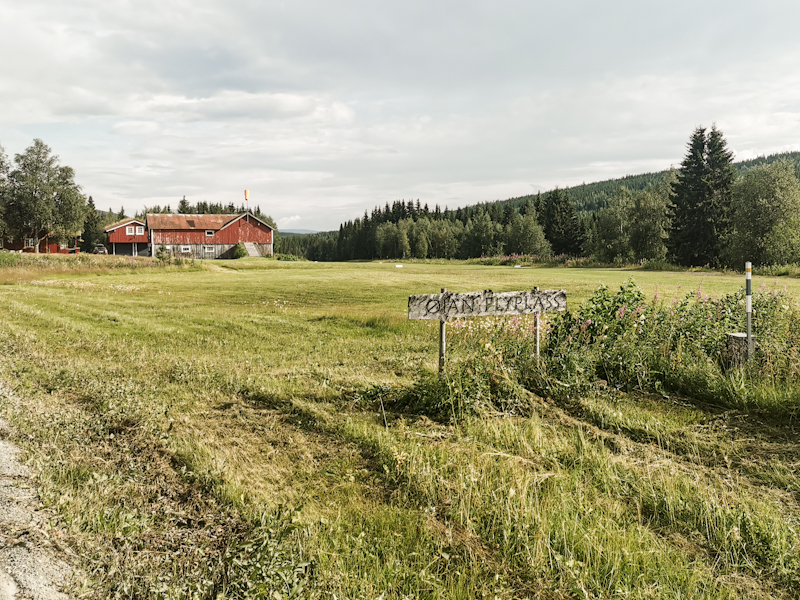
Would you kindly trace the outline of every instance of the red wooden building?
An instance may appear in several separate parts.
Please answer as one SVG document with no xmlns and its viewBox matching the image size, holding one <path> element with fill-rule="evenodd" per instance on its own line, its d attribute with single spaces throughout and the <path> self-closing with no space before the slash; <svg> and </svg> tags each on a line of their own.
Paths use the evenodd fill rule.
<svg viewBox="0 0 800 600">
<path fill-rule="evenodd" d="M 146 229 L 146 223 L 134 218 L 126 218 L 109 226 L 104 230 L 107 236 L 108 243 L 107 248 L 110 254 L 115 254 L 131 256 L 150 256 L 148 233 Z"/>
<path fill-rule="evenodd" d="M 187 258 L 232 258 L 237 244 L 244 243 L 250 255 L 273 256 L 273 227 L 249 213 L 243 214 L 148 214 L 146 218 L 153 256 L 162 245 L 175 256 Z"/>
<path fill-rule="evenodd" d="M 81 249 L 77 247 L 77 239 L 72 247 L 67 243 L 59 243 L 54 241 L 49 237 L 44 237 L 39 243 L 39 253 L 46 254 L 60 254 L 79 253 Z M 21 240 L 16 239 L 11 241 L 0 238 L 0 249 L 11 251 L 20 252 L 31 253 L 35 252 L 37 242 L 36 238 L 25 238 Z"/>
</svg>

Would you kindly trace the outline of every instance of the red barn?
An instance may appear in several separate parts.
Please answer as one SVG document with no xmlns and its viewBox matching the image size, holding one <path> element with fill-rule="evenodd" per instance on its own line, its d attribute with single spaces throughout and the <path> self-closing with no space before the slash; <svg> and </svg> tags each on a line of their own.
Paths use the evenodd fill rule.
<svg viewBox="0 0 800 600">
<path fill-rule="evenodd" d="M 150 256 L 148 241 L 148 236 L 145 223 L 134 218 L 126 218 L 109 226 L 104 230 L 106 234 L 110 253 L 115 255 L 140 256 Z"/>
<path fill-rule="evenodd" d="M 251 256 L 273 256 L 273 227 L 249 213 L 242 214 L 149 214 L 146 216 L 153 256 L 162 245 L 175 256 L 185 258 L 232 258 L 237 244 L 243 243 Z"/>
</svg>

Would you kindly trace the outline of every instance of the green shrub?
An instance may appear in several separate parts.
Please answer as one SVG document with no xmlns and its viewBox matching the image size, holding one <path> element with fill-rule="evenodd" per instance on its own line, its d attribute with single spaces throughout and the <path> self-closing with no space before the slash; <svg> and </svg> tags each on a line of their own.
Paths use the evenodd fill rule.
<svg viewBox="0 0 800 600">
<path fill-rule="evenodd" d="M 291 254 L 276 254 L 275 257 L 277 260 L 284 261 L 297 261 L 302 260 L 301 257 Z"/>
<path fill-rule="evenodd" d="M 162 264 L 170 264 L 172 258 L 172 254 L 167 249 L 165 244 L 161 244 L 158 249 L 156 253 L 155 258 Z"/>
<path fill-rule="evenodd" d="M 11 267 L 15 266 L 19 263 L 20 259 L 20 255 L 4 251 L 0 253 L 0 268 L 7 267 Z"/>
<path fill-rule="evenodd" d="M 243 243 L 239 242 L 236 246 L 233 251 L 233 258 L 238 259 L 243 258 L 248 256 L 248 253 Z"/>
</svg>

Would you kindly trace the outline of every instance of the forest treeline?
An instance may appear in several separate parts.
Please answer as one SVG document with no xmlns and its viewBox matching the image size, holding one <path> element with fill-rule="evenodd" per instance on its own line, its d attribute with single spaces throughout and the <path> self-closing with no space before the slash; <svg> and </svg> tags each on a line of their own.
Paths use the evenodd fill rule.
<svg viewBox="0 0 800 600">
<path fill-rule="evenodd" d="M 740 266 L 746 259 L 758 264 L 783 264 L 800 262 L 800 152 L 778 154 L 735 163 L 722 133 L 714 126 L 709 130 L 699 126 L 691 135 L 684 158 L 678 169 L 632 176 L 451 210 L 412 201 L 399 200 L 364 213 L 363 217 L 342 224 L 337 232 L 284 236 L 276 251 L 322 261 L 419 258 L 472 258 L 503 255 L 531 255 L 544 258 L 554 255 L 583 256 L 607 263 L 625 263 L 664 259 L 685 266 Z"/>
</svg>

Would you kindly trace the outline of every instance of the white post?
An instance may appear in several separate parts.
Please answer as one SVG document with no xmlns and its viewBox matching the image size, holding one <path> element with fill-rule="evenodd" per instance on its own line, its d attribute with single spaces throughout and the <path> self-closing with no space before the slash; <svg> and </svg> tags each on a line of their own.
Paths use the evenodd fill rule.
<svg viewBox="0 0 800 600">
<path fill-rule="evenodd" d="M 752 271 L 752 265 L 749 261 L 745 263 L 746 279 L 746 307 L 747 323 L 746 327 L 747 343 L 747 358 L 748 360 L 752 359 L 754 352 L 754 346 L 752 334 L 752 291 L 751 287 Z"/>
<path fill-rule="evenodd" d="M 440 329 L 439 352 L 439 371 L 440 377 L 443 373 L 444 366 L 445 362 L 446 342 L 446 320 L 440 320 Z M 441 292 L 443 295 L 446 291 L 446 288 L 441 288 Z M 443 315 L 445 310 L 442 310 Z"/>
<path fill-rule="evenodd" d="M 540 313 L 536 311 L 535 316 L 536 340 L 536 357 L 538 363 L 540 356 Z"/>
</svg>

